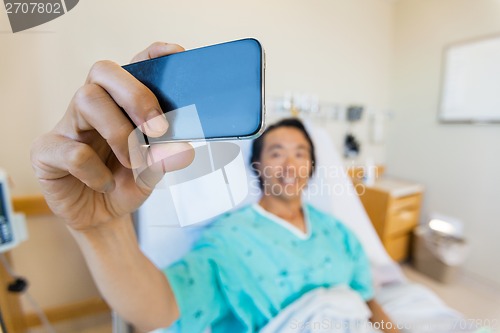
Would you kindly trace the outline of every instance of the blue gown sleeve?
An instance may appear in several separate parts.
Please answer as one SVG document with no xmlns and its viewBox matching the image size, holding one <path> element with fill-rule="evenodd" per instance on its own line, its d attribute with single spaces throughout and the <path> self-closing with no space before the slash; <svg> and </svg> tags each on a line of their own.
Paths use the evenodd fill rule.
<svg viewBox="0 0 500 333">
<path fill-rule="evenodd" d="M 352 280 L 351 278 L 350 286 L 353 290 L 357 291 L 365 301 L 371 300 L 374 296 L 374 291 L 372 274 L 371 265 L 369 260 L 364 250 L 362 245 L 357 238 L 352 232 L 349 232 L 349 245 L 351 253 L 354 266 L 353 267 Z"/>
<path fill-rule="evenodd" d="M 227 314 L 228 310 L 227 303 L 220 284 L 219 267 L 219 263 L 224 262 L 222 257 L 223 253 L 213 242 L 205 241 L 199 241 L 191 252 L 190 252 L 183 258 L 165 269 L 164 270 L 175 296 L 178 307 L 179 307 L 180 317 L 171 327 L 175 331 L 193 333 L 202 332 L 213 323 Z"/>
</svg>

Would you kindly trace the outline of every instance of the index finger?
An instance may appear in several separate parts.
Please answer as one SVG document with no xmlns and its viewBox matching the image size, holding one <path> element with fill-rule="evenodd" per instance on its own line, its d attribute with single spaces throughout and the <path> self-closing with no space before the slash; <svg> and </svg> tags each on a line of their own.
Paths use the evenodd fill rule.
<svg viewBox="0 0 500 333">
<path fill-rule="evenodd" d="M 95 84 L 101 87 L 110 95 L 117 105 L 121 107 L 136 126 L 141 127 L 144 133 L 149 136 L 156 137 L 164 134 L 168 127 L 168 123 L 164 117 L 160 106 L 156 97 L 151 90 L 116 63 L 109 61 L 100 61 L 95 64 L 90 71 L 87 80 L 87 84 Z M 144 58 L 148 58 L 180 52 L 184 49 L 176 44 L 169 44 L 157 42 L 153 44 L 137 55 L 134 59 L 139 60 Z"/>
<path fill-rule="evenodd" d="M 137 127 L 146 124 L 146 134 L 155 137 L 163 134 L 168 128 L 168 124 L 164 117 L 157 117 L 163 114 L 156 96 L 147 87 L 119 65 L 111 61 L 99 61 L 92 66 L 87 78 L 86 85 L 94 84 L 103 88 L 111 97 L 118 106 L 122 108 L 131 120 Z"/>
</svg>

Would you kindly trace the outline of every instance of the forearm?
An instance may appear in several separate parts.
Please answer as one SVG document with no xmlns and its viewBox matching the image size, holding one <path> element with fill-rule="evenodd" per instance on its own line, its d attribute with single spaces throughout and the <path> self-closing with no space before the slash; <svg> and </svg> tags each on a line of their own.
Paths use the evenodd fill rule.
<svg viewBox="0 0 500 333">
<path fill-rule="evenodd" d="M 114 310 L 126 320 L 140 329 L 148 331 L 156 328 L 168 326 L 179 317 L 178 310 L 172 290 L 165 275 L 144 256 L 138 246 L 130 217 L 126 217 L 106 224 L 97 228 L 90 229 L 83 231 L 71 231 L 81 248 L 88 265 L 102 295 Z"/>
<path fill-rule="evenodd" d="M 367 302 L 367 303 L 372 313 L 370 320 L 373 323 L 378 323 L 377 328 L 380 327 L 381 330 L 386 333 L 398 333 L 397 325 L 389 318 L 381 306 L 375 300 L 371 300 Z"/>
</svg>

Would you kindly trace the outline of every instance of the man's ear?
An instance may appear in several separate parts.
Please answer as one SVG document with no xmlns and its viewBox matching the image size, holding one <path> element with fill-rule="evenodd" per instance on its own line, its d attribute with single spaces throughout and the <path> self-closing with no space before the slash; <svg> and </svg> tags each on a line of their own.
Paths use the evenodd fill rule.
<svg viewBox="0 0 500 333">
<path fill-rule="evenodd" d="M 259 176 L 261 172 L 260 173 L 260 168 L 261 164 L 260 161 L 254 161 L 253 163 L 252 161 L 250 165 L 252 169 L 257 175 L 258 176 Z"/>
</svg>

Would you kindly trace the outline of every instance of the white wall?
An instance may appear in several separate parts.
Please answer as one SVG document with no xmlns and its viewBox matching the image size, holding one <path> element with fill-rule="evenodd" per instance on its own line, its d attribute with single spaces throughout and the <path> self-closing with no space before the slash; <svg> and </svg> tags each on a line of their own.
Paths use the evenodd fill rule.
<svg viewBox="0 0 500 333">
<path fill-rule="evenodd" d="M 141 1 L 133 0 L 82 0 L 73 10 L 58 19 L 26 32 L 11 34 L 5 11 L 0 11 L 0 124 L 0 166 L 11 175 L 15 185 L 12 191 L 15 195 L 38 193 L 39 189 L 32 172 L 29 160 L 29 148 L 33 139 L 52 128 L 64 112 L 74 92 L 84 82 L 88 69 L 97 60 L 108 58 L 124 65 L 137 52 L 156 40 L 175 42 L 191 48 L 244 37 L 255 37 L 262 41 L 267 53 L 267 93 L 278 97 L 286 91 L 317 93 L 323 102 L 350 103 L 362 103 L 372 110 L 387 110 L 390 100 L 390 68 L 392 61 L 392 2 L 385 0 L 317 0 L 311 1 L 283 0 L 263 1 L 202 0 L 186 1 L 160 0 Z M 32 292 L 43 306 L 56 306 L 61 303 L 75 301 L 83 295 L 94 295 L 95 288 L 85 286 L 85 281 L 75 282 L 79 289 L 76 293 L 61 290 L 48 269 L 54 248 L 42 246 L 38 222 L 33 219 L 30 223 L 31 239 L 16 251 L 17 268 L 34 282 Z M 71 271 L 80 271 L 83 264 L 74 247 L 65 247 L 65 257 L 73 258 L 63 264 L 68 273 L 58 272 L 69 279 L 75 278 Z M 60 227 L 44 223 L 46 232 L 67 241 Z M 335 124 L 333 135 L 340 141 L 345 133 L 345 127 Z M 46 290 L 59 290 L 67 295 L 67 299 L 47 295 Z M 31 260 L 29 253 L 37 252 L 37 261 Z M 383 157 L 383 147 L 375 147 L 379 155 Z M 360 124 L 357 129 L 362 133 L 364 124 Z M 89 279 L 86 272 L 81 279 Z"/>
<path fill-rule="evenodd" d="M 438 212 L 463 220 L 471 247 L 470 257 L 465 266 L 466 270 L 486 279 L 500 284 L 500 267 L 498 257 L 500 250 L 500 170 L 500 125 L 475 125 L 439 124 L 437 119 L 443 47 L 451 43 L 500 32 L 500 0 L 400 0 L 395 5 L 395 49 L 393 103 L 395 117 L 389 126 L 387 145 L 387 166 L 390 174 L 419 181 L 426 185 L 424 219 L 429 212 Z"/>
</svg>

